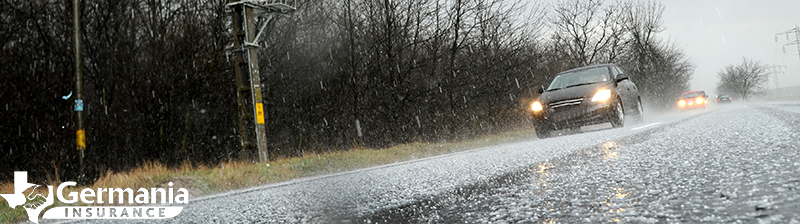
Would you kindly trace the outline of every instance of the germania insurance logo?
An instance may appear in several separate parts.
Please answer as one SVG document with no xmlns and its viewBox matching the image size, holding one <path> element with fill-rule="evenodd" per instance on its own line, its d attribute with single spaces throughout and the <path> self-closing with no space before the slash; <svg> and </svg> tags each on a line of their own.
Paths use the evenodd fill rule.
<svg viewBox="0 0 800 224">
<path fill-rule="evenodd" d="M 172 189 L 173 183 L 168 183 L 169 188 L 141 188 L 135 191 L 130 188 L 99 188 L 95 189 L 85 188 L 77 192 L 70 192 L 64 196 L 64 188 L 76 186 L 76 182 L 63 182 L 55 189 L 48 184 L 46 195 L 41 194 L 39 189 L 45 186 L 27 183 L 27 171 L 15 171 L 14 176 L 14 193 L 0 192 L 0 194 L 12 209 L 22 205 L 26 211 L 31 222 L 38 223 L 41 212 L 47 209 L 42 218 L 47 219 L 165 219 L 177 216 L 182 210 L 183 206 L 171 206 L 175 204 L 187 204 L 189 195 L 185 188 Z M 93 206 L 60 206 L 46 209 L 54 204 L 56 198 L 64 205 L 80 203 Z M 101 206 L 106 204 L 129 205 L 141 205 L 146 204 L 146 206 Z"/>
</svg>

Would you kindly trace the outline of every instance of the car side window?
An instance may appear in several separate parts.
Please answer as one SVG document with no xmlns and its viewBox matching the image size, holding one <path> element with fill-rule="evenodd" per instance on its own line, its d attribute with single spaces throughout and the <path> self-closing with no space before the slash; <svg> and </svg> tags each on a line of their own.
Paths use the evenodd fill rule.
<svg viewBox="0 0 800 224">
<path fill-rule="evenodd" d="M 608 68 L 610 71 L 610 75 L 609 80 L 615 80 L 618 73 L 617 72 L 614 68 L 613 66 L 609 66 Z"/>
</svg>

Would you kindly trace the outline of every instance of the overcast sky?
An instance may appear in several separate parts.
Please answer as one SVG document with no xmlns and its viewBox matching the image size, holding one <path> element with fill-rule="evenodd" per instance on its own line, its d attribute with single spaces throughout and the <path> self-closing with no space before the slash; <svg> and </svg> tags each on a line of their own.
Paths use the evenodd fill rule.
<svg viewBox="0 0 800 224">
<path fill-rule="evenodd" d="M 793 33 L 787 41 L 786 35 L 780 35 L 776 43 L 775 35 L 789 30 L 800 24 L 800 0 L 661 0 L 666 7 L 663 17 L 663 23 L 666 29 L 661 36 L 677 44 L 697 66 L 691 84 L 693 90 L 705 90 L 711 95 L 716 95 L 715 88 L 718 81 L 717 73 L 727 65 L 740 63 L 743 56 L 766 64 L 786 66 L 784 74 L 778 74 L 779 87 L 800 86 L 800 58 L 796 45 L 786 46 L 786 52 L 782 52 L 783 45 L 795 41 L 796 37 Z M 771 79 L 767 87 L 774 88 L 776 84 Z"/>
</svg>

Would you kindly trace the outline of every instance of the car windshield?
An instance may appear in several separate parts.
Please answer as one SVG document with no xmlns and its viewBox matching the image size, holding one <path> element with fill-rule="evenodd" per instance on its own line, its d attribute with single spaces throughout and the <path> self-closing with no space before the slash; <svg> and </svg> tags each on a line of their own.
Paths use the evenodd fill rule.
<svg viewBox="0 0 800 224">
<path fill-rule="evenodd" d="M 609 77 L 607 67 L 597 67 L 586 69 L 573 71 L 569 71 L 556 76 L 549 86 L 547 91 L 550 91 L 569 87 L 608 81 Z"/>
<path fill-rule="evenodd" d="M 690 98 L 692 98 L 697 97 L 702 95 L 698 92 L 690 92 L 692 93 L 687 93 L 683 94 L 681 98 L 685 99 Z"/>
<path fill-rule="evenodd" d="M 718 96 L 718 98 L 728 98 L 731 96 L 727 95 L 722 95 Z"/>
</svg>

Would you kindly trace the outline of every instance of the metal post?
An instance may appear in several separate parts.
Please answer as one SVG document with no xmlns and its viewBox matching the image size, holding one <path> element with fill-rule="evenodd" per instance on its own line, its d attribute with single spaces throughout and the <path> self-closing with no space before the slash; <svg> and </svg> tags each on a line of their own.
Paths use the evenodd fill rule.
<svg viewBox="0 0 800 224">
<path fill-rule="evenodd" d="M 73 26 L 74 34 L 73 38 L 74 48 L 75 83 L 75 89 L 76 93 L 75 100 L 75 108 L 77 119 L 77 126 L 76 137 L 77 149 L 79 153 L 79 176 L 84 176 L 84 154 L 86 147 L 86 142 L 85 133 L 83 125 L 83 112 L 82 89 L 82 76 L 81 55 L 80 51 L 81 47 L 80 22 L 80 7 L 79 9 L 80 0 L 73 0 Z"/>
<path fill-rule="evenodd" d="M 258 48 L 252 47 L 247 48 L 247 61 L 250 71 L 250 83 L 253 106 L 253 110 L 255 125 L 255 133 L 257 142 L 259 162 L 264 162 L 268 160 L 266 135 L 264 111 L 263 110 L 263 101 L 260 88 L 261 85 L 258 62 Z M 255 29 L 255 24 L 253 14 L 253 8 L 244 6 L 245 22 L 244 20 L 247 43 L 252 43 L 256 42 L 255 38 L 256 34 Z"/>
<path fill-rule="evenodd" d="M 794 44 L 795 44 L 798 52 L 798 57 L 800 57 L 800 26 L 798 26 L 796 25 L 795 29 L 794 29 L 796 37 Z"/>
</svg>

